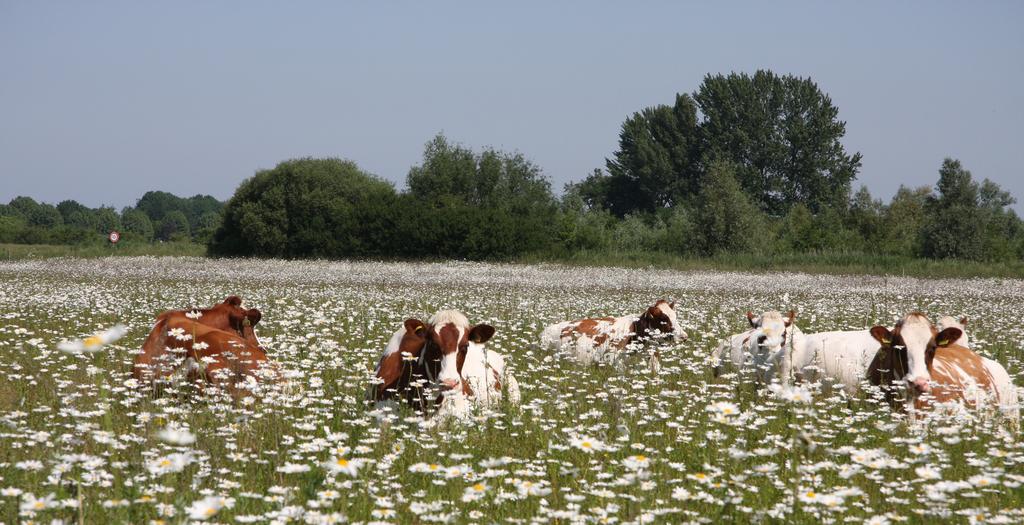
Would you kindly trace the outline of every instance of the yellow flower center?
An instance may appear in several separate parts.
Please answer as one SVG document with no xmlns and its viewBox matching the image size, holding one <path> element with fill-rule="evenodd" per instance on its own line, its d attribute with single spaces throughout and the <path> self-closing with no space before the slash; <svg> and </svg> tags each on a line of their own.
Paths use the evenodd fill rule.
<svg viewBox="0 0 1024 525">
<path fill-rule="evenodd" d="M 45 503 L 41 501 L 36 501 L 34 504 L 34 508 L 37 509 L 41 509 L 45 508 Z"/>
<path fill-rule="evenodd" d="M 635 457 L 636 461 L 637 461 L 641 462 L 646 461 L 647 458 L 643 455 L 638 455 Z"/>
<path fill-rule="evenodd" d="M 336 462 L 338 466 L 344 467 L 348 465 L 349 463 L 348 459 L 342 458 L 338 458 Z"/>
<path fill-rule="evenodd" d="M 705 477 L 707 477 L 705 473 L 698 473 L 694 475 L 696 478 L 702 480 L 707 478 Z"/>
<path fill-rule="evenodd" d="M 592 448 L 592 443 L 588 441 L 585 441 L 581 443 L 581 447 L 584 448 L 588 448 L 586 449 Z"/>
<path fill-rule="evenodd" d="M 435 470 L 439 469 L 439 465 L 437 464 L 430 464 L 428 468 L 431 470 Z"/>
<path fill-rule="evenodd" d="M 161 460 L 159 465 L 162 467 L 166 467 L 171 465 L 172 463 L 169 459 L 165 458 Z"/>
<path fill-rule="evenodd" d="M 813 498 L 816 497 L 816 493 L 814 491 L 810 491 L 805 495 L 809 498 Z"/>
<path fill-rule="evenodd" d="M 93 348 L 101 345 L 102 342 L 99 336 L 93 336 L 86 338 L 83 342 L 86 348 Z"/>
<path fill-rule="evenodd" d="M 474 491 L 481 492 L 485 490 L 485 486 L 480 483 L 478 483 L 472 486 L 472 487 Z"/>
</svg>

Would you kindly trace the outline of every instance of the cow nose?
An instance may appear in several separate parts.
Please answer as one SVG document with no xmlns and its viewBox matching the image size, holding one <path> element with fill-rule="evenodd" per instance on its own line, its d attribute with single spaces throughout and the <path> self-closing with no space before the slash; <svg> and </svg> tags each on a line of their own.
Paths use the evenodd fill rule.
<svg viewBox="0 0 1024 525">
<path fill-rule="evenodd" d="M 451 389 L 455 388 L 458 384 L 458 380 L 454 379 L 446 379 L 442 381 L 442 385 L 447 389 Z"/>
<path fill-rule="evenodd" d="M 930 391 L 930 387 L 929 380 L 923 377 L 917 377 L 910 382 L 917 393 L 927 393 Z"/>
</svg>

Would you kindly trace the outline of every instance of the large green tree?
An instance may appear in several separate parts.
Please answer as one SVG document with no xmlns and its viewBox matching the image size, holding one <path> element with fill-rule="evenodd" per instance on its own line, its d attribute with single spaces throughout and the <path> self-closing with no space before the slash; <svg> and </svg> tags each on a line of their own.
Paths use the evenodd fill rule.
<svg viewBox="0 0 1024 525">
<path fill-rule="evenodd" d="M 305 158 L 281 162 L 274 169 L 261 171 L 241 184 L 225 208 L 222 222 L 214 234 L 209 246 L 211 253 L 219 255 L 249 255 L 283 257 L 340 257 L 390 254 L 393 233 L 392 222 L 396 197 L 393 185 L 363 171 L 353 162 L 335 158 L 321 159 Z"/>
<path fill-rule="evenodd" d="M 602 182 L 604 186 L 603 205 L 620 217 L 638 211 L 649 212 L 681 203 L 698 192 L 700 187 L 700 170 L 696 163 L 700 150 L 700 137 L 695 103 L 689 95 L 677 95 L 674 106 L 661 105 L 644 109 L 628 118 L 622 126 L 619 136 L 619 148 L 611 159 L 606 160 L 607 180 Z"/>
<path fill-rule="evenodd" d="M 838 109 L 810 78 L 777 75 L 770 71 L 761 70 L 751 76 L 744 73 L 708 75 L 694 96 L 702 116 L 703 155 L 707 158 L 725 158 L 736 164 L 738 180 L 765 212 L 774 215 L 784 214 L 794 203 L 804 203 L 813 214 L 827 207 L 844 208 L 849 195 L 850 187 L 861 164 L 861 154 L 847 154 L 841 142 L 845 132 L 845 122 L 838 119 Z"/>
</svg>

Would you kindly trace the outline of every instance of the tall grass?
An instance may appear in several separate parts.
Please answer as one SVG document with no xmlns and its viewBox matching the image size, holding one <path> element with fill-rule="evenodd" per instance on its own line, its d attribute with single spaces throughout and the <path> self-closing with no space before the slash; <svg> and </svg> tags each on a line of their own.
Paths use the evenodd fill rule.
<svg viewBox="0 0 1024 525">
<path fill-rule="evenodd" d="M 113 256 L 137 256 L 141 255 L 162 256 L 202 256 L 206 254 L 206 249 L 205 245 L 189 242 L 159 242 L 153 243 L 125 242 L 114 245 L 106 244 L 59 245 L 37 244 L 20 244 L 0 243 L 0 260 L 35 259 L 57 257 L 81 257 L 85 258 Z"/>
<path fill-rule="evenodd" d="M 692 257 L 657 251 L 628 251 L 622 252 L 581 250 L 577 252 L 554 255 L 548 254 L 533 254 L 522 257 L 519 261 L 527 264 L 545 262 L 584 266 L 610 266 L 631 268 L 654 267 L 678 270 L 704 270 L 760 272 L 783 271 L 843 275 L 885 275 L 942 278 L 997 277 L 1016 278 L 1024 277 L 1024 261 L 1000 262 L 980 262 L 960 260 L 939 260 L 890 255 L 881 255 L 853 252 L 827 252 L 796 254 L 723 254 L 710 257 Z"/>
</svg>

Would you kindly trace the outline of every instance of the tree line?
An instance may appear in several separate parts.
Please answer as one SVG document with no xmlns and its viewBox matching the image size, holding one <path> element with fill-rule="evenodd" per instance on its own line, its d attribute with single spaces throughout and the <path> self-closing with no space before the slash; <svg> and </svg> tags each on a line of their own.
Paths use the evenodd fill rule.
<svg viewBox="0 0 1024 525">
<path fill-rule="evenodd" d="M 843 148 L 844 125 L 833 102 L 811 79 L 760 71 L 753 74 L 708 75 L 693 93 L 676 94 L 674 103 L 646 108 L 626 118 L 619 131 L 618 148 L 598 170 L 556 195 L 542 169 L 521 153 L 487 148 L 477 151 L 438 135 L 426 144 L 421 161 L 407 172 L 404 190 L 362 169 L 352 161 L 336 158 L 287 160 L 244 181 L 225 205 L 206 195 L 183 199 L 164 192 L 147 192 L 134 208 L 89 210 L 71 200 L 52 207 L 21 196 L 0 209 L 0 242 L 72 239 L 71 231 L 103 233 L 115 224 L 138 239 L 187 239 L 207 243 L 209 254 L 221 256 L 511 259 L 527 255 L 558 258 L 580 253 L 607 254 L 661 252 L 690 257 L 747 254 L 857 253 L 984 261 L 1024 259 L 1024 224 L 1010 207 L 1015 202 L 1010 194 L 988 179 L 979 181 L 956 159 L 935 160 L 938 171 L 935 186 L 901 187 L 887 203 L 874 197 L 864 185 L 853 191 L 862 157 Z"/>
<path fill-rule="evenodd" d="M 125 207 L 119 212 L 112 207 L 104 206 L 90 208 L 74 200 L 65 200 L 55 205 L 38 202 L 30 197 L 18 196 L 6 204 L 0 204 L 0 242 L 24 244 L 85 244 L 105 242 L 110 231 L 119 231 L 124 242 L 184 241 L 208 243 L 219 226 L 224 203 L 207 194 L 184 198 L 162 191 L 149 191 L 140 198 L 134 207 Z"/>
<path fill-rule="evenodd" d="M 426 144 L 421 163 L 409 169 L 404 192 L 342 159 L 294 159 L 259 173 L 242 184 L 226 206 L 223 221 L 209 245 L 211 254 L 289 257 L 375 257 L 505 259 L 529 254 L 562 257 L 577 253 L 666 252 L 690 257 L 726 254 L 863 253 L 988 261 L 1024 258 L 1024 226 L 1010 207 L 1015 200 L 991 180 L 978 181 L 955 159 L 942 160 L 935 187 L 901 187 L 887 204 L 872 196 L 866 187 L 851 191 L 862 161 L 859 153 L 848 153 L 841 142 L 846 130 L 831 99 L 810 79 L 759 71 L 754 74 L 708 75 L 693 94 L 678 94 L 673 104 L 646 108 L 627 118 L 620 128 L 618 148 L 604 166 L 556 196 L 542 170 L 522 155 L 486 148 L 477 153 L 440 135 Z"/>
</svg>

